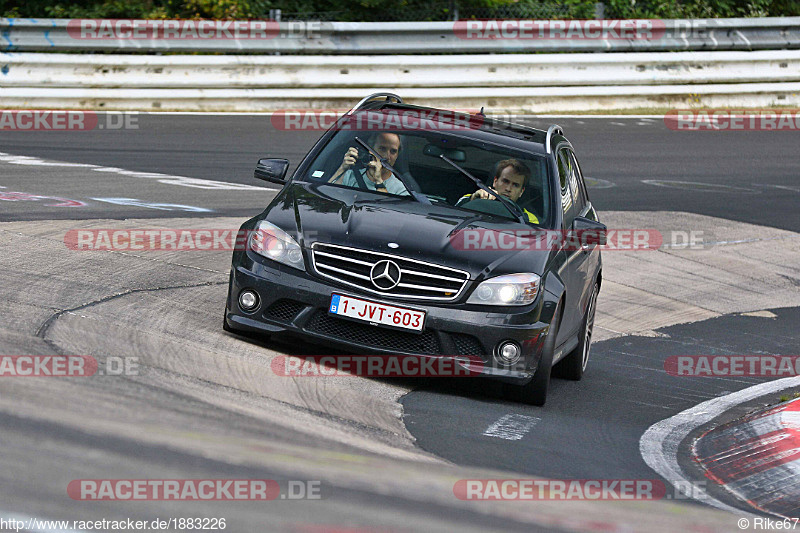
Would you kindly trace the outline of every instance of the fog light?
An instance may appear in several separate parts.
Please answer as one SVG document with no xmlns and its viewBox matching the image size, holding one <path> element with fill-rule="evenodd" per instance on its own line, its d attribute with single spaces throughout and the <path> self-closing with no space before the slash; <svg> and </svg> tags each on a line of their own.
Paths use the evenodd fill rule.
<svg viewBox="0 0 800 533">
<path fill-rule="evenodd" d="M 519 360 L 521 356 L 521 349 L 519 345 L 511 341 L 504 341 L 497 346 L 496 356 L 497 360 L 503 365 L 510 366 L 516 364 Z"/>
<path fill-rule="evenodd" d="M 242 310 L 247 311 L 251 311 L 255 309 L 259 304 L 259 300 L 258 296 L 254 291 L 250 290 L 245 290 L 240 293 L 239 298 L 239 305 Z"/>
</svg>

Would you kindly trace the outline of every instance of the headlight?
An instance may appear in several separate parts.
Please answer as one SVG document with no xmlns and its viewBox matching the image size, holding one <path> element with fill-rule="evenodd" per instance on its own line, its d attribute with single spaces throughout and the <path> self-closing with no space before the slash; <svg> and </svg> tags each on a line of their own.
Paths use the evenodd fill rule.
<svg viewBox="0 0 800 533">
<path fill-rule="evenodd" d="M 483 281 L 471 295 L 467 303 L 489 305 L 526 305 L 532 303 L 537 295 L 540 283 L 540 276 L 532 273 L 519 273 L 500 276 Z"/>
<path fill-rule="evenodd" d="M 266 221 L 260 221 L 255 230 L 252 231 L 249 238 L 249 248 L 256 253 L 264 257 L 301 270 L 305 270 L 302 251 L 299 245 L 291 236 L 281 229 L 274 225 Z"/>
</svg>

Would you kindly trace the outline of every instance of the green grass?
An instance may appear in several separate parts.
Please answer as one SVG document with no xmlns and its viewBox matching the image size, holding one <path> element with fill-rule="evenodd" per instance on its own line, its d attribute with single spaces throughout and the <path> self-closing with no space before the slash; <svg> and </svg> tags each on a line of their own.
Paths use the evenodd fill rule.
<svg viewBox="0 0 800 533">
<path fill-rule="evenodd" d="M 787 395 L 781 395 L 780 398 L 780 402 L 785 402 L 799 398 L 800 398 L 800 392 L 793 392 L 791 396 Z"/>
</svg>

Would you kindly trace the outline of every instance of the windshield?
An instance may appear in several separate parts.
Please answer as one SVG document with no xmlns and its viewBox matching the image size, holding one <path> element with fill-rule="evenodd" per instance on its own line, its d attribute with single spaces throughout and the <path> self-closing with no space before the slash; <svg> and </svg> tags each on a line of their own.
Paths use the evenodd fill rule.
<svg viewBox="0 0 800 533">
<path fill-rule="evenodd" d="M 445 157 L 479 180 L 487 187 L 515 203 L 524 210 L 522 216 L 530 223 L 543 225 L 549 216 L 547 168 L 545 158 L 511 148 L 492 144 L 451 133 L 438 131 L 390 132 L 350 131 L 344 130 L 336 133 L 299 179 L 307 181 L 376 192 L 394 196 L 409 197 L 409 190 L 422 195 L 435 204 L 446 204 L 453 207 L 518 220 L 520 215 L 512 213 L 507 206 L 479 188 L 469 177 L 440 156 Z M 366 149 L 364 145 L 371 147 L 374 154 Z"/>
</svg>

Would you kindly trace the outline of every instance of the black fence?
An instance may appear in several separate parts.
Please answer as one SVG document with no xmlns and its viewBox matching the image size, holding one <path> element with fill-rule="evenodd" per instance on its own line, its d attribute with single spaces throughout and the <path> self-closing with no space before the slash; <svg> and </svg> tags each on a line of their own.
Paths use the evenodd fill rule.
<svg viewBox="0 0 800 533">
<path fill-rule="evenodd" d="M 264 11 L 264 16 L 273 19 L 286 21 L 300 20 L 379 22 L 414 21 L 446 21 L 462 19 L 553 19 L 596 18 L 596 6 L 590 3 L 574 4 L 576 3 L 521 1 L 516 3 L 489 7 L 476 7 L 460 5 L 456 2 L 410 2 L 405 5 L 388 9 L 367 8 L 356 4 L 352 10 L 342 11 L 290 12 L 272 9 Z"/>
</svg>

